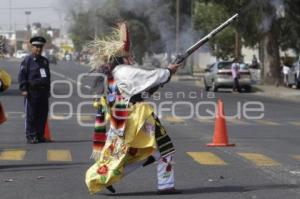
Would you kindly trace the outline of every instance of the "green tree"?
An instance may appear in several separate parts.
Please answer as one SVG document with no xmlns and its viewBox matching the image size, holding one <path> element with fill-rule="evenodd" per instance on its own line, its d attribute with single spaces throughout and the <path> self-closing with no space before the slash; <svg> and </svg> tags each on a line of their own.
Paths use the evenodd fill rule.
<svg viewBox="0 0 300 199">
<path fill-rule="evenodd" d="M 76 51 L 81 51 L 84 46 L 86 43 L 94 38 L 95 27 L 93 25 L 93 21 L 91 15 L 93 14 L 89 12 L 82 12 L 76 13 L 75 11 L 71 11 L 71 16 L 73 23 L 70 28 L 69 30 L 70 36 L 74 44 L 74 47 Z"/>
<path fill-rule="evenodd" d="M 77 13 L 72 10 L 71 19 L 73 22 L 69 31 L 74 44 L 76 50 L 79 51 L 90 41 L 94 39 L 96 34 L 97 37 L 103 37 L 110 33 L 112 29 L 110 28 L 115 26 L 118 21 L 126 20 L 129 26 L 132 42 L 134 54 L 137 62 L 141 63 L 144 53 L 150 45 L 150 42 L 157 40 L 157 34 L 151 32 L 149 28 L 149 19 L 145 16 L 139 16 L 134 13 L 124 9 L 120 8 L 121 2 L 120 0 L 111 0 L 105 2 L 100 8 L 94 9 L 90 9 L 86 12 Z"/>
<path fill-rule="evenodd" d="M 137 62 L 141 63 L 142 57 L 143 57 L 146 46 L 149 41 L 148 34 L 149 30 L 146 24 L 147 22 L 145 18 L 137 16 L 133 13 L 126 10 L 121 9 L 121 4 L 120 0 L 114 0 L 110 1 L 107 1 L 104 6 L 96 10 L 96 14 L 97 18 L 101 20 L 101 23 L 98 23 L 99 35 L 97 36 L 102 37 L 111 32 L 111 27 L 115 27 L 117 22 L 120 21 L 126 20 L 128 24 L 128 27 L 130 31 L 130 36 L 132 45 L 132 49 L 135 56 Z"/>
<path fill-rule="evenodd" d="M 211 3 L 209 3 L 198 1 L 195 5 L 195 9 L 193 17 L 193 21 L 195 29 L 204 33 L 202 34 L 207 34 L 227 19 L 229 15 L 226 11 L 224 6 Z M 234 32 L 235 32 L 233 27 L 228 27 L 222 31 L 222 34 L 219 34 L 210 41 L 209 45 L 212 51 L 212 54 L 218 58 L 227 59 L 234 56 L 234 46 L 235 36 Z"/>
<path fill-rule="evenodd" d="M 290 0 L 286 0 L 285 3 L 286 3 L 285 16 L 282 20 L 281 25 L 281 30 L 282 28 L 280 41 L 282 50 L 286 50 L 290 48 L 294 50 L 298 55 L 299 57 L 300 49 L 300 39 L 299 41 L 300 35 L 300 15 L 299 11 L 300 7 L 300 2 L 298 1 Z"/>
<path fill-rule="evenodd" d="M 279 82 L 280 76 L 280 61 L 279 50 L 281 45 L 281 41 L 283 30 L 282 28 L 283 22 L 282 18 L 278 15 L 276 7 L 274 5 L 275 1 L 263 1 L 253 0 L 255 1 L 237 0 L 228 1 L 224 0 L 198 0 L 200 7 L 206 7 L 211 10 L 212 14 L 207 13 L 207 17 L 199 15 L 203 18 L 193 20 L 197 23 L 201 20 L 205 21 L 219 15 L 226 16 L 231 15 L 236 12 L 240 13 L 239 19 L 235 26 L 235 31 L 241 35 L 241 40 L 245 46 L 256 47 L 260 45 L 262 62 L 264 67 L 262 71 L 264 82 L 273 84 Z M 213 41 L 217 43 L 217 45 L 222 47 L 221 43 L 225 42 L 229 38 L 225 38 Z M 228 50 L 222 48 L 222 50 L 232 56 Z M 285 22 L 284 26 L 292 27 L 286 23 Z M 284 6 L 288 0 L 284 1 L 282 0 Z M 234 45 L 234 42 L 228 42 L 229 44 Z M 215 23 L 217 22 L 212 20 L 211 23 Z M 199 17 L 196 14 L 195 17 Z M 290 47 L 286 41 L 287 45 Z"/>
</svg>

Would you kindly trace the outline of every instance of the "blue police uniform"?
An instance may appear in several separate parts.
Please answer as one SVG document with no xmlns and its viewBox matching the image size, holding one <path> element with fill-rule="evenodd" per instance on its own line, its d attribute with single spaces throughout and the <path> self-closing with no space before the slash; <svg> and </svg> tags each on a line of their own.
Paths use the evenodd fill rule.
<svg viewBox="0 0 300 199">
<path fill-rule="evenodd" d="M 25 122 L 25 128 L 27 141 L 30 143 L 44 142 L 44 131 L 47 120 L 48 114 L 48 109 L 49 104 L 48 99 L 50 95 L 50 72 L 48 59 L 42 56 L 38 56 L 28 55 L 22 62 L 20 66 L 19 75 L 19 87 L 21 91 L 27 91 L 27 95 L 24 100 L 26 117 Z M 29 41 L 33 44 L 36 40 Z"/>
</svg>

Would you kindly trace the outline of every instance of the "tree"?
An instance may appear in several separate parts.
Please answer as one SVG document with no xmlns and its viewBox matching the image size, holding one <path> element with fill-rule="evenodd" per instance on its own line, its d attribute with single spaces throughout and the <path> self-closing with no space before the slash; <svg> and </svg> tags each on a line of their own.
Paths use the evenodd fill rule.
<svg viewBox="0 0 300 199">
<path fill-rule="evenodd" d="M 280 39 L 281 47 L 284 51 L 290 48 L 294 50 L 299 57 L 300 49 L 300 39 L 299 41 L 300 35 L 300 16 L 299 12 L 300 6 L 300 2 L 298 1 L 290 0 L 286 0 L 285 3 L 285 16 L 282 20 L 281 25 L 281 37 Z"/>
<path fill-rule="evenodd" d="M 0 57 L 1 59 L 4 55 L 5 54 L 7 53 L 6 44 L 6 38 L 4 36 L 0 35 Z"/>
<path fill-rule="evenodd" d="M 123 4 L 118 0 L 114 0 L 112 1 L 108 1 L 100 8 L 96 10 L 96 16 L 101 22 L 98 21 L 99 37 L 103 37 L 111 32 L 111 27 L 114 27 L 118 21 L 122 21 L 126 19 L 130 33 L 131 40 L 133 53 L 137 62 L 140 63 L 142 62 L 142 58 L 144 55 L 145 50 L 149 44 L 150 39 L 149 28 L 147 18 L 142 16 L 138 16 L 134 13 L 120 7 Z"/>
<path fill-rule="evenodd" d="M 207 34 L 227 19 L 229 15 L 226 11 L 224 6 L 211 3 L 207 3 L 199 1 L 195 5 L 195 13 L 193 17 L 193 21 L 195 29 L 200 31 L 204 34 Z M 212 51 L 212 54 L 218 58 L 227 59 L 234 56 L 234 27 L 228 27 L 222 31 L 222 34 L 219 34 L 211 40 L 209 44 Z"/>
<path fill-rule="evenodd" d="M 94 36 L 93 34 L 94 32 L 94 27 L 92 26 L 92 22 L 91 13 L 87 12 L 81 12 L 77 13 L 74 11 L 72 11 L 71 14 L 72 19 L 73 23 L 70 28 L 69 33 L 70 31 L 70 36 L 73 41 L 75 50 L 77 51 L 81 51 L 86 42 L 92 40 Z"/>
<path fill-rule="evenodd" d="M 216 20 L 212 20 L 213 16 L 218 16 L 220 12 L 225 16 L 231 15 L 236 12 L 240 13 L 239 19 L 235 26 L 235 31 L 241 34 L 243 45 L 253 47 L 261 46 L 260 49 L 262 62 L 264 67 L 262 72 L 263 76 L 263 81 L 267 83 L 274 84 L 280 82 L 280 58 L 279 49 L 287 49 L 291 48 L 298 52 L 299 52 L 300 43 L 298 39 L 300 35 L 300 20 L 300 16 L 298 10 L 300 9 L 300 5 L 298 1 L 287 0 L 267 1 L 254 0 L 250 1 L 242 0 L 234 0 L 230 1 L 222 0 L 197 0 L 199 6 L 206 6 L 213 13 L 206 13 L 206 16 L 202 15 L 195 15 L 195 21 L 194 19 L 195 26 L 198 24 L 202 25 L 206 23 L 201 20 L 210 21 L 210 23 L 216 23 Z M 222 47 L 223 39 L 212 41 L 216 43 L 211 45 L 212 49 L 216 45 Z M 280 9 L 286 10 L 286 16 L 282 16 Z M 222 52 L 229 53 L 226 49 L 222 48 Z M 205 8 L 202 8 L 202 12 L 205 12 Z M 200 9 L 199 7 L 195 9 Z"/>
<path fill-rule="evenodd" d="M 126 20 L 128 23 L 130 31 L 133 47 L 134 54 L 137 62 L 141 63 L 144 52 L 150 48 L 151 43 L 155 43 L 159 38 L 156 33 L 151 31 L 148 16 L 139 15 L 129 9 L 125 9 L 122 7 L 122 1 L 118 0 L 110 0 L 103 3 L 101 7 L 97 8 L 91 8 L 87 11 L 77 13 L 74 9 L 71 13 L 71 19 L 73 22 L 69 30 L 72 39 L 76 50 L 80 51 L 87 43 L 95 38 L 95 36 L 100 37 L 104 37 L 112 31 L 111 27 L 114 27 L 118 21 Z"/>
</svg>

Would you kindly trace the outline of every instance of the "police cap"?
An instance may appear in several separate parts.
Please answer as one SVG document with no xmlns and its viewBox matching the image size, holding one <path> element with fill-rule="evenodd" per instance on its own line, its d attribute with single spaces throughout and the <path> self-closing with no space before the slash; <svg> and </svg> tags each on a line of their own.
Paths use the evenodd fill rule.
<svg viewBox="0 0 300 199">
<path fill-rule="evenodd" d="M 40 36 L 35 36 L 30 39 L 30 43 L 33 45 L 44 45 L 46 43 L 46 39 L 44 37 Z"/>
</svg>

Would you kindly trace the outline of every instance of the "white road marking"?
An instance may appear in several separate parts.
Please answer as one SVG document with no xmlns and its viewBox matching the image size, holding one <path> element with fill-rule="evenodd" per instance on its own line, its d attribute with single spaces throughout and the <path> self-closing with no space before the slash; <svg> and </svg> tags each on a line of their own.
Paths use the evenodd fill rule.
<svg viewBox="0 0 300 199">
<path fill-rule="evenodd" d="M 57 72 L 53 70 L 51 70 L 51 72 L 52 74 L 64 79 L 65 79 L 78 86 L 83 86 L 88 89 L 91 89 L 91 86 L 87 85 L 82 85 L 82 84 L 81 82 L 77 82 L 77 81 L 61 73 Z"/>
</svg>

